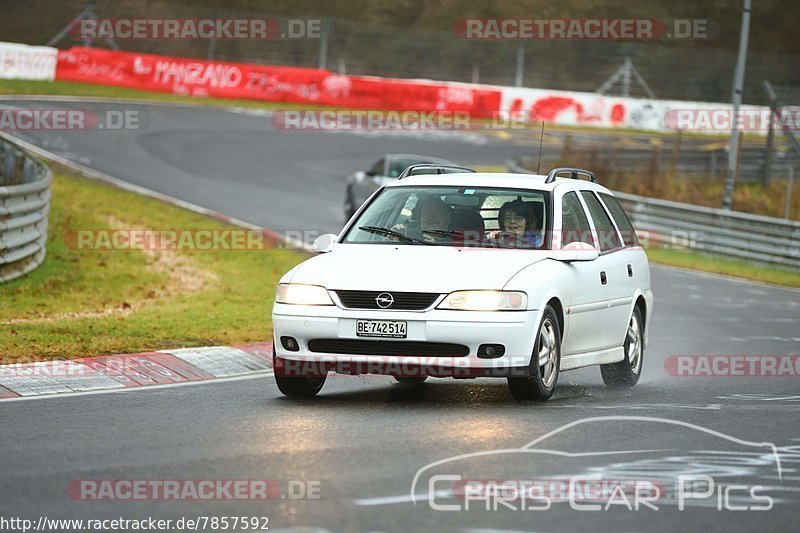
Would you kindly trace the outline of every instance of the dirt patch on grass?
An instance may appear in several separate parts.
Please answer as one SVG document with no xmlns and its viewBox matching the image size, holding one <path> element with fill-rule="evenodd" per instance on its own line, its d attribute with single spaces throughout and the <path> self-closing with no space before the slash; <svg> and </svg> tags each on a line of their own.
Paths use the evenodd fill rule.
<svg viewBox="0 0 800 533">
<path fill-rule="evenodd" d="M 149 297 L 168 298 L 184 292 L 196 292 L 213 288 L 220 282 L 217 274 L 199 267 L 195 263 L 190 257 L 179 253 L 173 250 L 150 249 L 131 243 L 125 238 L 121 238 L 122 243 L 138 249 L 148 258 L 148 268 L 157 273 L 166 277 L 168 281 L 155 290 Z M 119 230 L 127 230 L 131 227 L 117 218 L 110 216 L 106 218 L 111 228 Z M 152 229 L 139 226 L 135 230 L 152 232 Z"/>
<path fill-rule="evenodd" d="M 147 269 L 157 274 L 165 281 L 161 285 L 152 288 L 140 299 L 122 302 L 111 307 L 84 311 L 49 314 L 40 317 L 12 319 L 1 322 L 1 324 L 44 323 L 80 319 L 130 315 L 138 310 L 159 300 L 172 298 L 183 293 L 192 293 L 214 289 L 219 285 L 219 276 L 215 273 L 199 267 L 191 257 L 172 250 L 149 249 L 131 241 L 124 235 L 117 240 L 119 244 L 135 249 L 147 257 Z M 113 216 L 107 216 L 106 220 L 111 230 L 129 230 L 131 225 Z M 137 231 L 153 231 L 148 227 L 136 226 Z"/>
</svg>

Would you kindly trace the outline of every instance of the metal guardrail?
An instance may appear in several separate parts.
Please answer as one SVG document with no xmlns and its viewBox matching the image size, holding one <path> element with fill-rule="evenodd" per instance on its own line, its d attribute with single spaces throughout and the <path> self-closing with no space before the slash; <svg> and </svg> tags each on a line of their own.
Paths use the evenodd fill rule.
<svg viewBox="0 0 800 533">
<path fill-rule="evenodd" d="M 46 251 L 47 229 L 53 176 L 51 170 L 44 164 L 35 159 L 7 137 L 3 136 L 0 140 L 0 283 L 8 281 L 24 275 L 37 267 L 43 262 Z"/>
<path fill-rule="evenodd" d="M 739 259 L 800 269 L 800 222 L 700 206 L 615 192 L 617 197 L 644 240 L 676 248 L 685 247 Z M 518 160 L 507 161 L 507 167 L 512 172 L 533 173 L 520 165 Z"/>
</svg>

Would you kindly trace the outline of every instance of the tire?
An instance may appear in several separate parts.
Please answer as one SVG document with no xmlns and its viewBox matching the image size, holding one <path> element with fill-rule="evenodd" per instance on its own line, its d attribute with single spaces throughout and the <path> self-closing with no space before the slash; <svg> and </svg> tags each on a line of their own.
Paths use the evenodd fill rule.
<svg viewBox="0 0 800 533">
<path fill-rule="evenodd" d="M 326 376 L 320 377 L 284 377 L 275 375 L 275 377 L 278 388 L 283 395 L 291 397 L 314 397 L 320 392 L 326 380 Z"/>
<path fill-rule="evenodd" d="M 641 309 L 636 305 L 629 322 L 624 345 L 625 358 L 620 362 L 601 365 L 601 372 L 604 383 L 611 387 L 632 387 L 637 383 L 641 375 L 643 361 L 644 349 L 642 342 L 643 338 L 643 322 Z"/>
<path fill-rule="evenodd" d="M 405 377 L 395 376 L 395 380 L 399 383 L 404 384 L 416 385 L 420 385 L 424 383 L 428 376 L 412 377 Z"/>
<path fill-rule="evenodd" d="M 508 385 L 512 396 L 518 401 L 547 401 L 553 394 L 558 380 L 561 351 L 561 334 L 556 313 L 552 307 L 548 305 L 545 310 L 537 332 L 535 345 L 529 368 L 529 377 L 508 377 Z M 543 364 L 539 363 L 543 360 Z"/>
<path fill-rule="evenodd" d="M 273 367 L 277 370 L 274 375 L 279 391 L 286 396 L 291 397 L 306 397 L 308 398 L 316 396 L 322 388 L 326 380 L 327 375 L 307 377 L 289 377 L 279 375 L 279 365 L 273 349 Z"/>
</svg>

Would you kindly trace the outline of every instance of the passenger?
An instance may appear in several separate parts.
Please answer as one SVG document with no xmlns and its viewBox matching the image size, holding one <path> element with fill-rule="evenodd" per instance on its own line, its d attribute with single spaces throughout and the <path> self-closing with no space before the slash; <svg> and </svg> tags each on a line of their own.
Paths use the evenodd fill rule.
<svg viewBox="0 0 800 533">
<path fill-rule="evenodd" d="M 507 202 L 499 209 L 498 221 L 500 230 L 486 234 L 491 238 L 499 242 L 522 247 L 537 248 L 542 247 L 543 239 L 539 226 L 539 222 L 532 206 L 520 199 Z"/>
</svg>

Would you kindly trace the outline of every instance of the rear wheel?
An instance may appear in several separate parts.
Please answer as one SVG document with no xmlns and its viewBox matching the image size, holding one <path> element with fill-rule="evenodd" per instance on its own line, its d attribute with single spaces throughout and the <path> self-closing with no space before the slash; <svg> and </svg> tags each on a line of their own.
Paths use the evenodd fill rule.
<svg viewBox="0 0 800 533">
<path fill-rule="evenodd" d="M 529 370 L 529 377 L 508 377 L 508 383 L 511 394 L 517 400 L 547 401 L 552 395 L 555 389 L 558 378 L 560 361 L 561 337 L 558 319 L 554 309 L 548 305 L 545 309 L 538 331 Z"/>
<path fill-rule="evenodd" d="M 642 314 L 639 306 L 635 307 L 629 322 L 624 347 L 625 358 L 620 362 L 601 365 L 601 372 L 604 383 L 609 386 L 616 387 L 632 387 L 637 383 L 641 375 L 644 349 L 643 344 Z"/>
</svg>

